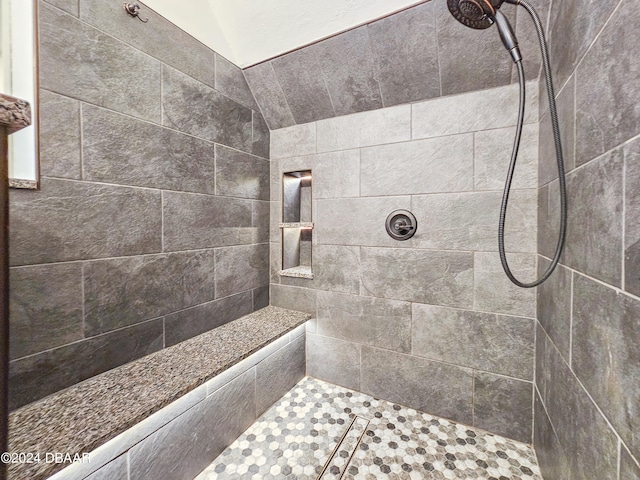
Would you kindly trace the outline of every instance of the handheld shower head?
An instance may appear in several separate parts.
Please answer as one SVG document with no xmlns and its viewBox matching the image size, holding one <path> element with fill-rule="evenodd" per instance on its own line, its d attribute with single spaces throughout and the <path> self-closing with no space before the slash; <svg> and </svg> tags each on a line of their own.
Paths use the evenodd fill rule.
<svg viewBox="0 0 640 480">
<path fill-rule="evenodd" d="M 494 22 L 493 17 L 504 0 L 447 0 L 449 10 L 454 17 L 465 26 L 476 29 L 485 29 L 490 27 Z"/>
<path fill-rule="evenodd" d="M 510 53 L 515 63 L 522 60 L 516 36 L 507 18 L 498 10 L 505 0 L 447 0 L 449 10 L 456 20 L 468 27 L 476 29 L 487 29 L 495 23 L 498 28 L 500 36 L 505 47 Z M 517 0 L 507 1 L 510 3 L 517 3 Z"/>
</svg>

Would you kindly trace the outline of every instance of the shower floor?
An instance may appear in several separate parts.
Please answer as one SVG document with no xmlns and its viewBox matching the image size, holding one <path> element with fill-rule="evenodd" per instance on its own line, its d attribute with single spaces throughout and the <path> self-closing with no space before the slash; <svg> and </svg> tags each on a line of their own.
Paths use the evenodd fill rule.
<svg viewBox="0 0 640 480">
<path fill-rule="evenodd" d="M 542 480 L 534 452 L 530 446 L 381 400 L 318 380 L 306 377 L 259 419 L 198 476 L 195 480 L 280 479 L 310 480 L 437 479 L 532 480 Z"/>
</svg>

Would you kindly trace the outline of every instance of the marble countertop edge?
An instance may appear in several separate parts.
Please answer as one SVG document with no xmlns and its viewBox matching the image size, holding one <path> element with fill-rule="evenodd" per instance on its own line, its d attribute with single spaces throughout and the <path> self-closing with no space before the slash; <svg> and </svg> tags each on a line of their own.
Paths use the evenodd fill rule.
<svg viewBox="0 0 640 480">
<path fill-rule="evenodd" d="M 0 94 L 0 125 L 8 128 L 9 133 L 14 133 L 30 125 L 32 121 L 31 116 L 31 108 L 29 102 L 4 94 Z"/>
</svg>

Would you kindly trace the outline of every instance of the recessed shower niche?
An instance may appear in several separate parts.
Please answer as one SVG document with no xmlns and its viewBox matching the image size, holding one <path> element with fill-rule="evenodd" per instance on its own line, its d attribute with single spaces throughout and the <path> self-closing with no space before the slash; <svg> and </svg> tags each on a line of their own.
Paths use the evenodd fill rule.
<svg viewBox="0 0 640 480">
<path fill-rule="evenodd" d="M 280 226 L 282 233 L 282 268 L 279 275 L 300 278 L 313 279 L 312 264 L 312 234 L 313 230 L 312 211 L 312 172 L 308 170 L 284 173 L 282 180 L 283 196 L 282 194 L 283 203 L 282 207 L 283 217 Z"/>
</svg>

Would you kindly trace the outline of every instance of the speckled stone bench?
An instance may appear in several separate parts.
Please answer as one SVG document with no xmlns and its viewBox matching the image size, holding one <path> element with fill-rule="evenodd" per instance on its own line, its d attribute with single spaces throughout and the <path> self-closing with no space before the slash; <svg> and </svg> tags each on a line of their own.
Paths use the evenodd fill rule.
<svg viewBox="0 0 640 480">
<path fill-rule="evenodd" d="M 311 315 L 275 307 L 267 307 L 204 334 L 105 373 L 17 410 L 10 415 L 10 452 L 40 454 L 40 462 L 9 465 L 10 480 L 38 480 L 51 477 L 56 480 L 111 480 L 192 479 L 265 411 L 305 375 L 305 323 Z M 83 461 L 72 464 L 49 462 L 55 452 L 73 455 L 89 454 Z"/>
</svg>

